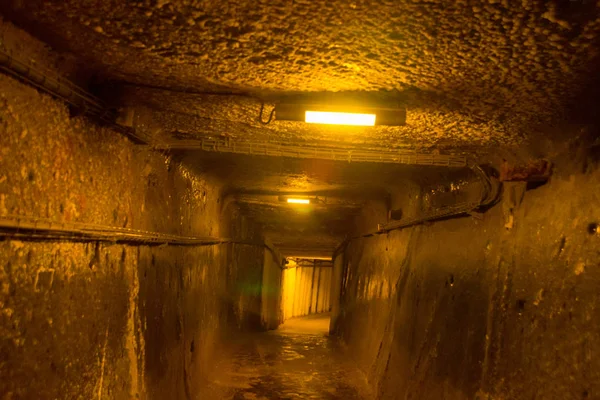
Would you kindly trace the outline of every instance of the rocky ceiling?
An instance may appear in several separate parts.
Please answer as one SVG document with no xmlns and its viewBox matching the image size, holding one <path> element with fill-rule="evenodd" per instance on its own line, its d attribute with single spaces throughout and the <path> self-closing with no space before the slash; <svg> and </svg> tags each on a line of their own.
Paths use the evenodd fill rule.
<svg viewBox="0 0 600 400">
<path fill-rule="evenodd" d="M 203 0 L 5 0 L 0 3 L 0 12 L 60 51 L 80 60 L 80 69 L 70 77 L 93 76 L 100 92 L 112 93 L 115 104 L 135 108 L 148 135 L 160 139 L 192 139 L 210 136 L 252 141 L 289 142 L 322 146 L 462 151 L 518 147 L 551 126 L 564 122 L 568 111 L 585 103 L 580 96 L 598 78 L 600 3 L 595 0 L 254 0 L 227 1 Z M 210 171 L 226 182 L 231 195 L 259 196 L 240 203 L 247 213 L 263 221 L 270 232 L 288 248 L 337 244 L 349 219 L 371 193 L 381 196 L 389 186 L 423 173 L 424 169 L 390 166 L 353 166 L 308 160 L 279 160 L 256 157 L 211 155 L 189 151 L 180 156 L 200 171 Z M 405 126 L 343 129 L 311 126 L 295 122 L 275 121 L 265 127 L 257 121 L 261 103 L 266 102 L 267 112 L 279 98 L 298 95 L 318 97 L 330 93 L 404 106 L 408 112 Z M 350 206 L 316 210 L 310 218 L 258 197 L 282 193 L 316 193 L 350 201 Z"/>
<path fill-rule="evenodd" d="M 564 109 L 595 74 L 600 26 L 599 7 L 596 0 L 403 0 L 262 0 L 240 1 L 188 0 L 5 0 L 0 5 L 2 11 L 60 49 L 75 53 L 102 78 L 193 92 L 244 93 L 265 97 L 282 93 L 348 91 L 375 93 L 405 104 L 409 111 L 405 127 L 368 130 L 366 134 L 387 145 L 516 145 L 539 127 L 560 118 Z M 299 126 L 284 125 L 270 127 L 274 137 L 280 129 L 287 136 Z M 244 135 L 244 126 L 230 126 L 223 132 Z M 247 103 L 241 108 L 254 118 L 258 107 Z M 226 119 L 211 111 L 204 119 Z M 192 133 L 199 128 L 196 120 L 188 130 Z"/>
</svg>

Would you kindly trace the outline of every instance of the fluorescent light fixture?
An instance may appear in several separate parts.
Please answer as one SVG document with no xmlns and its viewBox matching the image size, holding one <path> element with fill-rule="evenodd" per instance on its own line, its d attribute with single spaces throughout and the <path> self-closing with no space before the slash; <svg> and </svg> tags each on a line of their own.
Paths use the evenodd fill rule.
<svg viewBox="0 0 600 400">
<path fill-rule="evenodd" d="M 357 113 L 337 112 L 312 111 L 305 111 L 305 122 L 308 123 L 327 124 L 340 125 L 363 126 L 374 126 L 376 121 L 376 114 L 370 114 Z"/>
<path fill-rule="evenodd" d="M 275 116 L 276 120 L 287 121 L 300 121 L 308 123 L 362 126 L 384 125 L 393 126 L 400 126 L 406 124 L 406 109 L 401 107 L 375 107 L 367 105 L 363 106 L 354 104 L 353 105 L 314 103 L 307 104 L 299 103 L 279 103 L 275 105 Z"/>
<path fill-rule="evenodd" d="M 310 204 L 310 200 L 308 199 L 289 198 L 288 198 L 287 201 L 287 203 L 294 204 Z"/>
</svg>

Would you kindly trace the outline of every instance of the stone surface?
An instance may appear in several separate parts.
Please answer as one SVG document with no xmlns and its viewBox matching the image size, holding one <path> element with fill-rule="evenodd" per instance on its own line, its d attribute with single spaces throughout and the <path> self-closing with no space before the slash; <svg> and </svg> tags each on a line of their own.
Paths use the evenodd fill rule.
<svg viewBox="0 0 600 400">
<path fill-rule="evenodd" d="M 270 252 L 264 252 L 264 261 L 262 265 L 262 282 L 260 282 L 261 294 L 261 325 L 264 330 L 276 329 L 283 320 L 281 309 L 281 304 L 282 286 L 281 282 L 282 276 L 282 270 L 281 259 L 275 256 Z"/>
<path fill-rule="evenodd" d="M 555 175 L 548 184 L 526 192 L 522 203 L 498 205 L 482 215 L 481 219 L 471 217 L 457 218 L 352 241 L 341 257 L 345 266 L 339 314 L 336 318 L 336 332 L 340 334 L 381 398 L 458 399 L 595 398 L 600 395 L 600 364 L 592 355 L 599 351 L 598 302 L 599 235 L 587 228 L 600 218 L 597 207 L 600 175 L 597 156 L 572 148 L 555 159 Z M 385 219 L 385 208 L 372 205 L 357 221 L 357 229 L 365 233 L 374 218 Z M 402 202 L 408 211 L 416 207 L 406 199 Z M 514 215 L 513 224 L 506 225 L 507 214 Z"/>
<path fill-rule="evenodd" d="M 375 136 L 396 145 L 408 145 L 420 142 L 438 146 L 451 141 L 454 145 L 490 144 L 515 145 L 544 125 L 563 118 L 563 111 L 590 83 L 597 71 L 599 22 L 597 2 L 586 0 L 565 2 L 533 0 L 513 1 L 405 1 L 400 3 L 393 1 L 258 1 L 226 2 L 176 0 L 160 2 L 145 0 L 124 3 L 119 1 L 30 1 L 12 0 L 0 6 L 5 13 L 53 44 L 55 48 L 83 56 L 88 70 L 93 64 L 98 76 L 146 85 L 176 88 L 187 92 L 282 93 L 340 91 L 379 92 L 406 103 L 409 109 L 407 127 L 382 130 Z M 242 136 L 246 129 L 238 126 L 233 132 Z M 289 131 L 285 123 L 280 130 Z"/>
<path fill-rule="evenodd" d="M 0 243 L 0 376 L 1 398 L 100 398 L 113 399 L 187 397 L 210 369 L 212 359 L 226 331 L 260 327 L 262 268 L 266 250 L 262 246 L 226 245 L 199 248 L 130 246 L 108 244 L 40 242 L 5 240 Z M 4 75 L 0 76 L 0 217 L 14 215 L 49 219 L 59 222 L 75 222 L 148 230 L 182 235 L 213 236 L 225 235 L 245 241 L 261 241 L 262 233 L 255 223 L 241 216 L 234 204 L 222 207 L 222 186 L 209 174 L 195 174 L 171 157 L 135 146 L 111 129 L 99 127 L 82 117 L 71 117 L 65 105 Z"/>
</svg>

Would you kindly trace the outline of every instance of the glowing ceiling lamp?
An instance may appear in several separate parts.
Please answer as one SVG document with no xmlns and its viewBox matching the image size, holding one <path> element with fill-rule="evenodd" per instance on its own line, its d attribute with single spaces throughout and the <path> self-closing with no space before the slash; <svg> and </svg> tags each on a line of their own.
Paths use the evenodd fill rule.
<svg viewBox="0 0 600 400">
<path fill-rule="evenodd" d="M 310 199 L 291 198 L 287 198 L 287 203 L 294 204 L 310 204 Z"/>
<path fill-rule="evenodd" d="M 311 111 L 305 111 L 305 122 L 309 123 L 326 124 L 360 126 L 374 126 L 376 121 L 376 114 L 351 113 L 343 112 L 312 111 Z"/>
<path fill-rule="evenodd" d="M 276 120 L 299 121 L 314 124 L 324 124 L 358 126 L 367 126 L 382 125 L 397 126 L 404 125 L 406 121 L 406 109 L 402 108 L 365 107 L 353 105 L 347 106 L 339 105 L 317 104 L 308 104 L 282 103 L 275 106 L 274 112 Z M 270 122 L 272 115 L 266 123 Z"/>
</svg>

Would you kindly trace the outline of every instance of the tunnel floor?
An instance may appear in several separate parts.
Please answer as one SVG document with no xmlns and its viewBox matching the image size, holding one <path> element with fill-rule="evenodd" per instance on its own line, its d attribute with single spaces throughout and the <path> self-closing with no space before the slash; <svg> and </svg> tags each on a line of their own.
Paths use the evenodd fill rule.
<svg viewBox="0 0 600 400">
<path fill-rule="evenodd" d="M 329 323 L 329 314 L 321 314 L 286 321 L 278 330 L 264 333 L 248 334 L 235 339 L 231 349 L 223 359 L 216 365 L 212 380 L 203 388 L 197 398 L 234 399 L 372 399 L 365 378 L 344 353 L 341 344 L 327 334 Z"/>
</svg>

